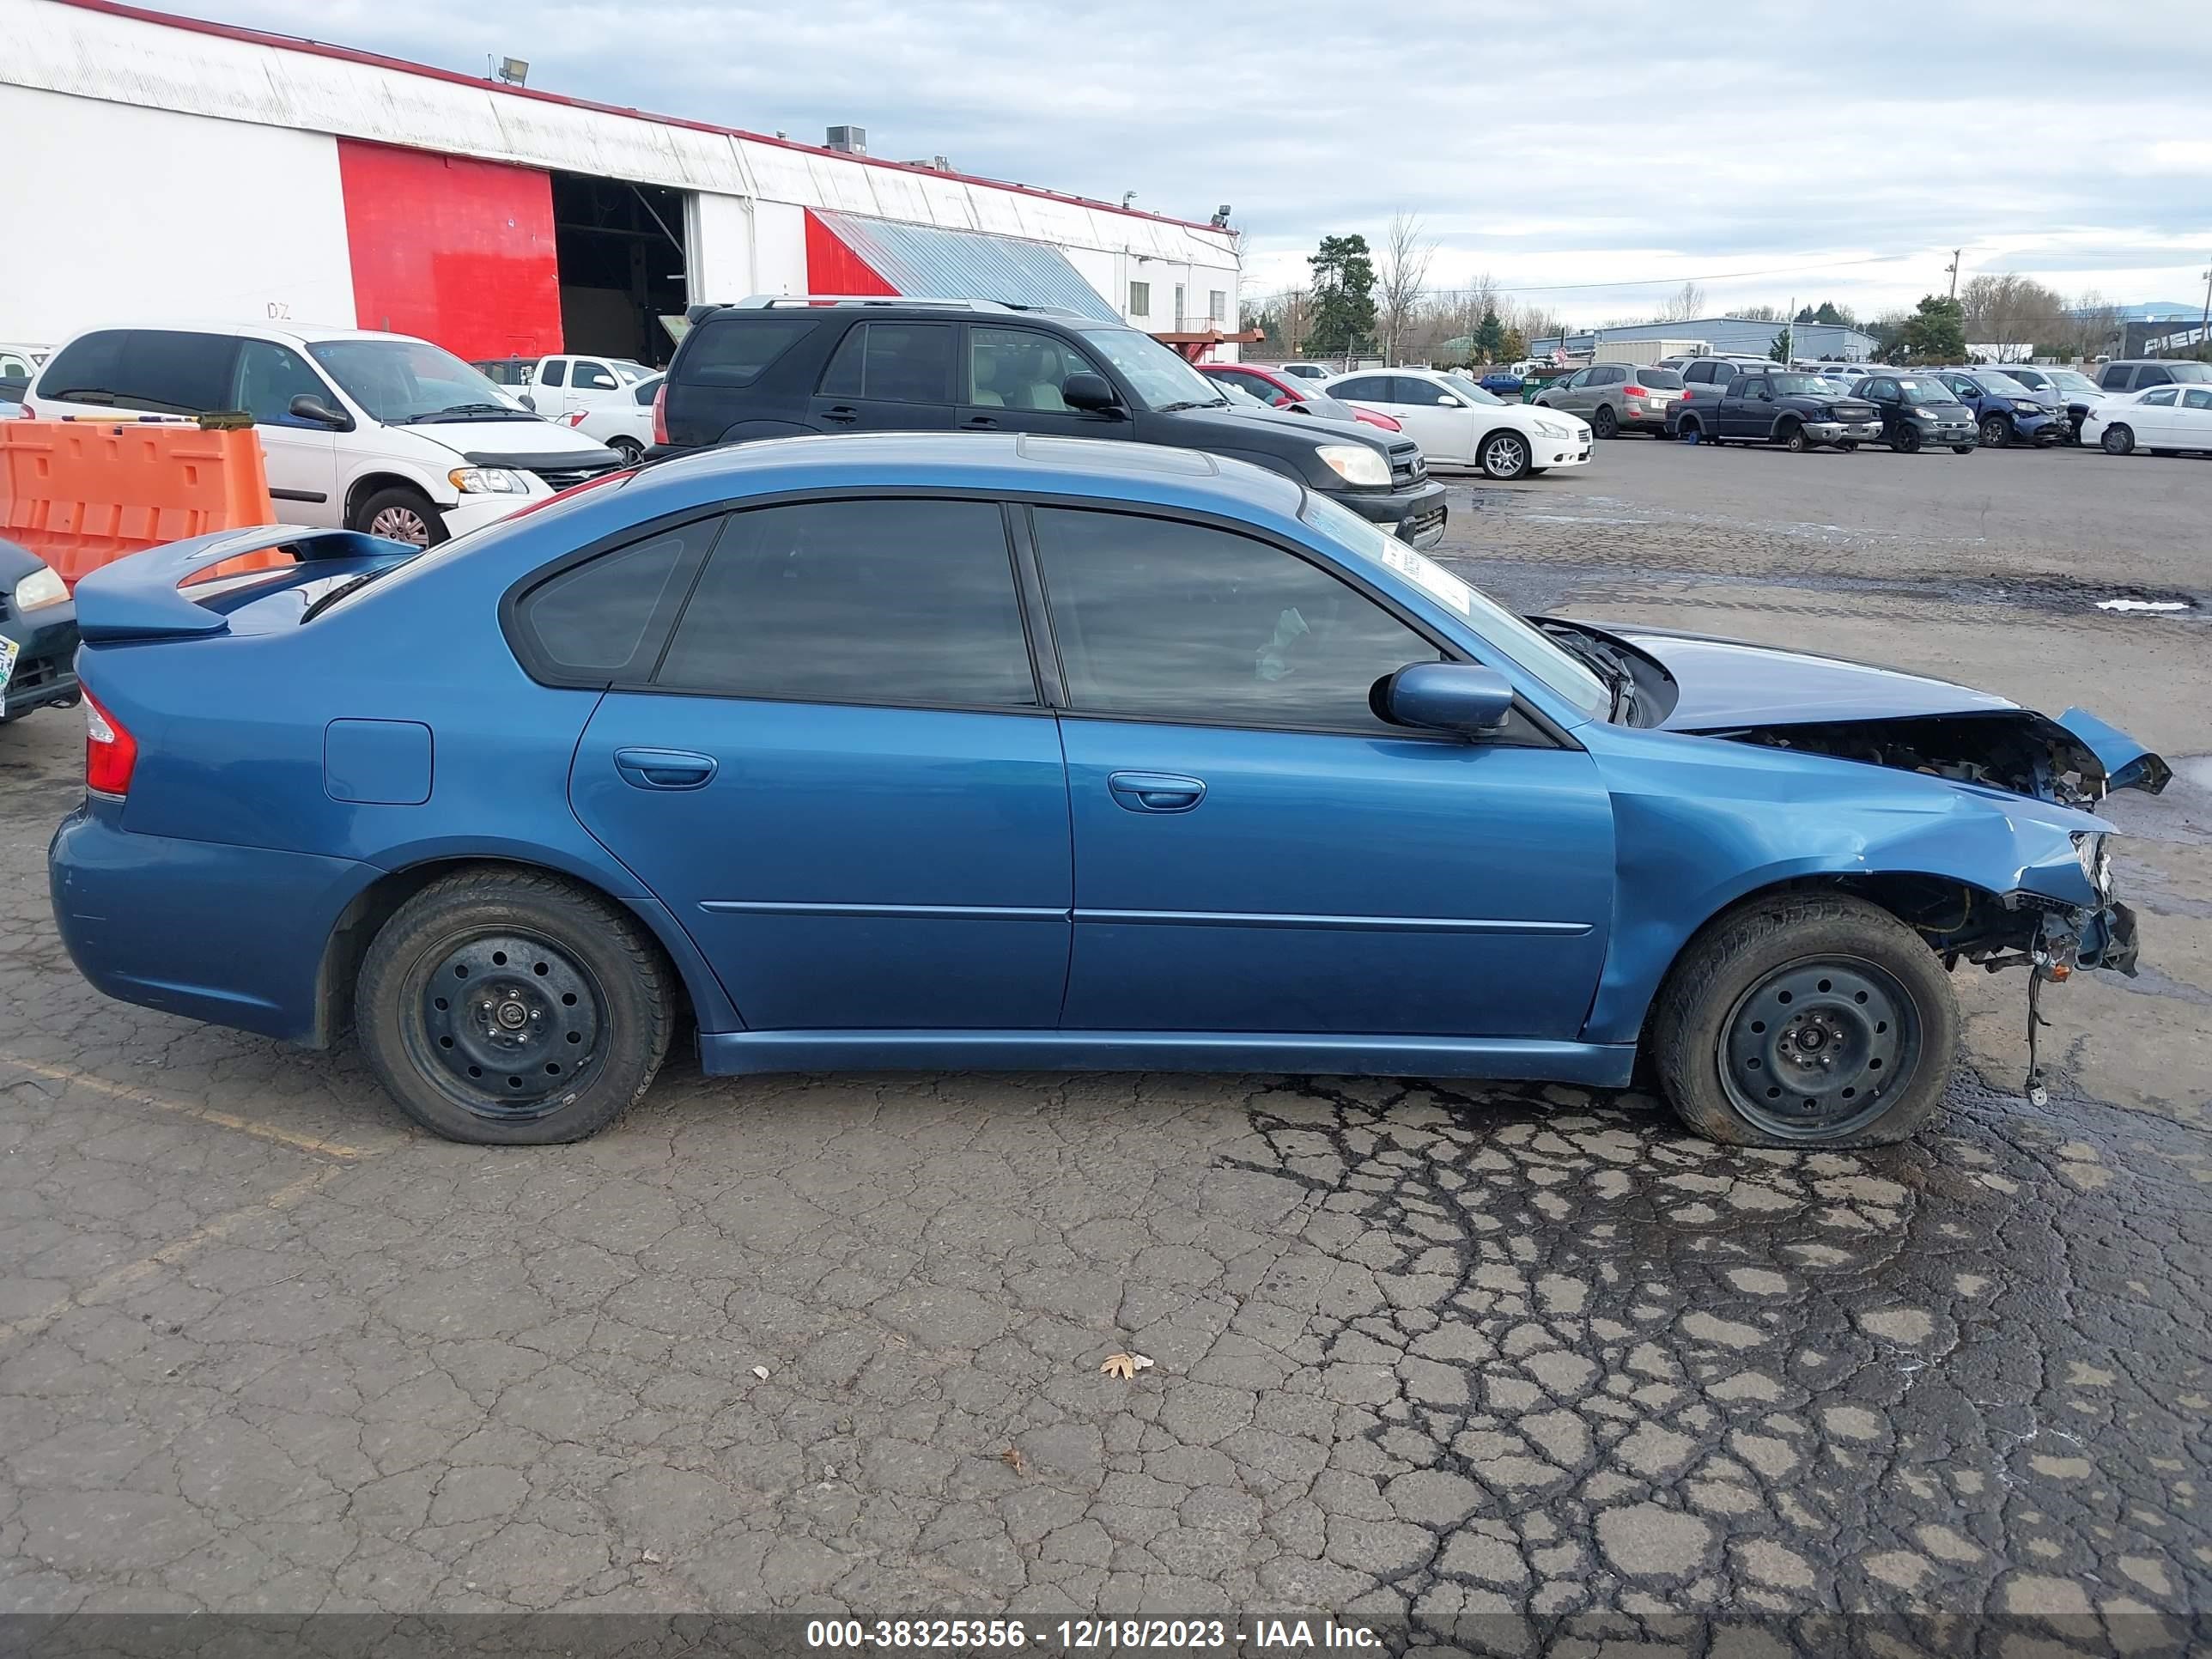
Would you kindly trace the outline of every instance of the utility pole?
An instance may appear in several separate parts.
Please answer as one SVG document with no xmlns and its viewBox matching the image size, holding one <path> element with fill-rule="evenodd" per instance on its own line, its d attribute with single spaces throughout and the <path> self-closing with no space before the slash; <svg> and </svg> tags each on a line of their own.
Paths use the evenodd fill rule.
<svg viewBox="0 0 2212 1659">
<path fill-rule="evenodd" d="M 1946 268 L 1950 275 L 1949 299 L 1955 301 L 1956 296 L 1958 271 L 1963 248 L 1954 248 L 1953 260 Z"/>
<path fill-rule="evenodd" d="M 2212 343 L 2212 267 L 2203 273 L 2206 280 L 2207 287 L 2205 305 L 2200 319 L 2198 345 Z"/>
</svg>

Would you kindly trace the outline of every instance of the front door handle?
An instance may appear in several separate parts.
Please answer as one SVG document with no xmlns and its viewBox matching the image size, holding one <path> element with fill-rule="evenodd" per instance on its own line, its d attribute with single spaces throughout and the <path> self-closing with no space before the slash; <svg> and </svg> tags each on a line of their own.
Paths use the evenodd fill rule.
<svg viewBox="0 0 2212 1659">
<path fill-rule="evenodd" d="M 1119 772 L 1109 775 L 1108 785 L 1118 805 L 1132 811 L 1154 813 L 1175 813 L 1190 811 L 1202 802 L 1206 787 L 1202 781 L 1186 776 L 1145 772 Z"/>
<path fill-rule="evenodd" d="M 718 769 L 718 762 L 712 757 L 694 752 L 653 748 L 631 747 L 617 750 L 612 757 L 616 769 L 624 781 L 636 787 L 653 790 L 683 791 L 699 789 L 710 782 Z"/>
<path fill-rule="evenodd" d="M 823 411 L 823 419 L 839 424 L 852 424 L 859 419 L 859 411 L 848 406 L 838 405 L 830 408 Z"/>
<path fill-rule="evenodd" d="M 983 415 L 971 416 L 962 422 L 963 428 L 968 429 L 997 429 L 1000 424 L 996 418 Z"/>
</svg>

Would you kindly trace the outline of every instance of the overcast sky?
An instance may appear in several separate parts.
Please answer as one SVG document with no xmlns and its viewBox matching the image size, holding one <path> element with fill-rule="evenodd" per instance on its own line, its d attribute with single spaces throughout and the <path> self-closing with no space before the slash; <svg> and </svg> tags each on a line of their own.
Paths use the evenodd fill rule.
<svg viewBox="0 0 2212 1659">
<path fill-rule="evenodd" d="M 481 74 L 488 52 L 527 58 L 532 87 L 817 142 L 832 121 L 866 126 L 872 154 L 900 160 L 944 153 L 960 168 L 1203 220 L 1224 202 L 1246 234 L 1247 302 L 1297 275 L 1320 235 L 1361 231 L 1375 242 L 1395 210 L 1417 215 L 1438 246 L 1431 285 L 1456 287 L 1480 273 L 1583 325 L 1642 314 L 1687 276 L 1703 283 L 1711 307 L 1832 299 L 1869 313 L 1943 288 L 1952 246 L 1966 246 L 1961 275 L 2013 270 L 2117 301 L 2202 301 L 2212 247 L 2212 0 L 1865 0 L 1826 9 L 1759 0 L 1213 0 L 1206 6 L 988 0 L 781 0 L 781 3 L 395 0 L 173 0 L 167 9 L 331 40 Z"/>
</svg>

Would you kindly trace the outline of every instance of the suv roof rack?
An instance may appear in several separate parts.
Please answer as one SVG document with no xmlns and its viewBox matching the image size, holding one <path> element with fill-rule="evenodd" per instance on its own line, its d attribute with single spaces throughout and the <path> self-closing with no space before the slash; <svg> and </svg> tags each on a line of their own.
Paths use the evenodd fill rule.
<svg viewBox="0 0 2212 1659">
<path fill-rule="evenodd" d="M 945 298 L 922 296 L 827 295 L 755 295 L 724 306 L 693 307 L 702 313 L 717 309 L 766 309 L 785 307 L 910 307 L 1059 317 L 1087 322 L 1103 320 L 1068 307 L 981 298 Z"/>
</svg>

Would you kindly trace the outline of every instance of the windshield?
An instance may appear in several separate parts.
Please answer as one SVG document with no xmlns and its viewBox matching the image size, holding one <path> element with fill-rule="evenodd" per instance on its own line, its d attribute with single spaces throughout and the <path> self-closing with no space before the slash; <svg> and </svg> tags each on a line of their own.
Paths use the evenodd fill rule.
<svg viewBox="0 0 2212 1659">
<path fill-rule="evenodd" d="M 2184 361 L 2166 362 L 2161 366 L 2168 370 L 2175 381 L 2191 383 L 2212 382 L 2212 364 Z"/>
<path fill-rule="evenodd" d="M 1986 391 L 2002 395 L 2028 392 L 2031 389 L 2027 383 L 2008 374 L 1994 370 L 1978 371 L 1972 378 Z"/>
<path fill-rule="evenodd" d="M 1208 377 L 1209 380 L 1235 405 L 1273 408 L 1273 404 L 1244 386 L 1232 377 Z"/>
<path fill-rule="evenodd" d="M 607 360 L 623 384 L 634 384 L 655 372 L 647 366 L 631 360 Z"/>
<path fill-rule="evenodd" d="M 2099 390 L 2094 382 L 2081 374 L 2073 371 L 2060 369 L 2047 372 L 2048 378 L 2056 390 L 2070 395 L 2095 394 Z"/>
<path fill-rule="evenodd" d="M 325 341 L 308 344 L 308 353 L 371 417 L 385 424 L 399 424 L 441 417 L 532 420 L 539 418 L 514 406 L 485 375 L 437 346 L 419 340 L 379 338 Z"/>
<path fill-rule="evenodd" d="M 1581 663 L 1521 617 L 1507 611 L 1457 576 L 1340 504 L 1310 490 L 1301 514 L 1307 523 L 1345 546 L 1402 576 L 1468 623 L 1471 629 L 1584 715 L 1604 719 L 1613 706 L 1610 689 Z"/>
<path fill-rule="evenodd" d="M 1929 404 L 1954 403 L 1957 400 L 1950 389 L 1941 383 L 1915 380 L 1903 380 L 1899 382 L 1904 401 L 1910 404 Z"/>
<path fill-rule="evenodd" d="M 1830 395 L 1834 383 L 1828 378 L 1820 374 L 1791 373 L 1770 376 L 1770 382 L 1778 395 Z"/>
<path fill-rule="evenodd" d="M 1442 378 L 1462 397 L 1477 406 L 1502 404 L 1504 400 L 1484 389 L 1471 378 L 1462 374 L 1454 372 L 1443 374 Z"/>
<path fill-rule="evenodd" d="M 1167 347 L 1141 333 L 1126 328 L 1108 325 L 1080 328 L 1078 331 L 1119 371 L 1148 409 L 1158 411 L 1225 402 L 1218 387 Z"/>
</svg>

